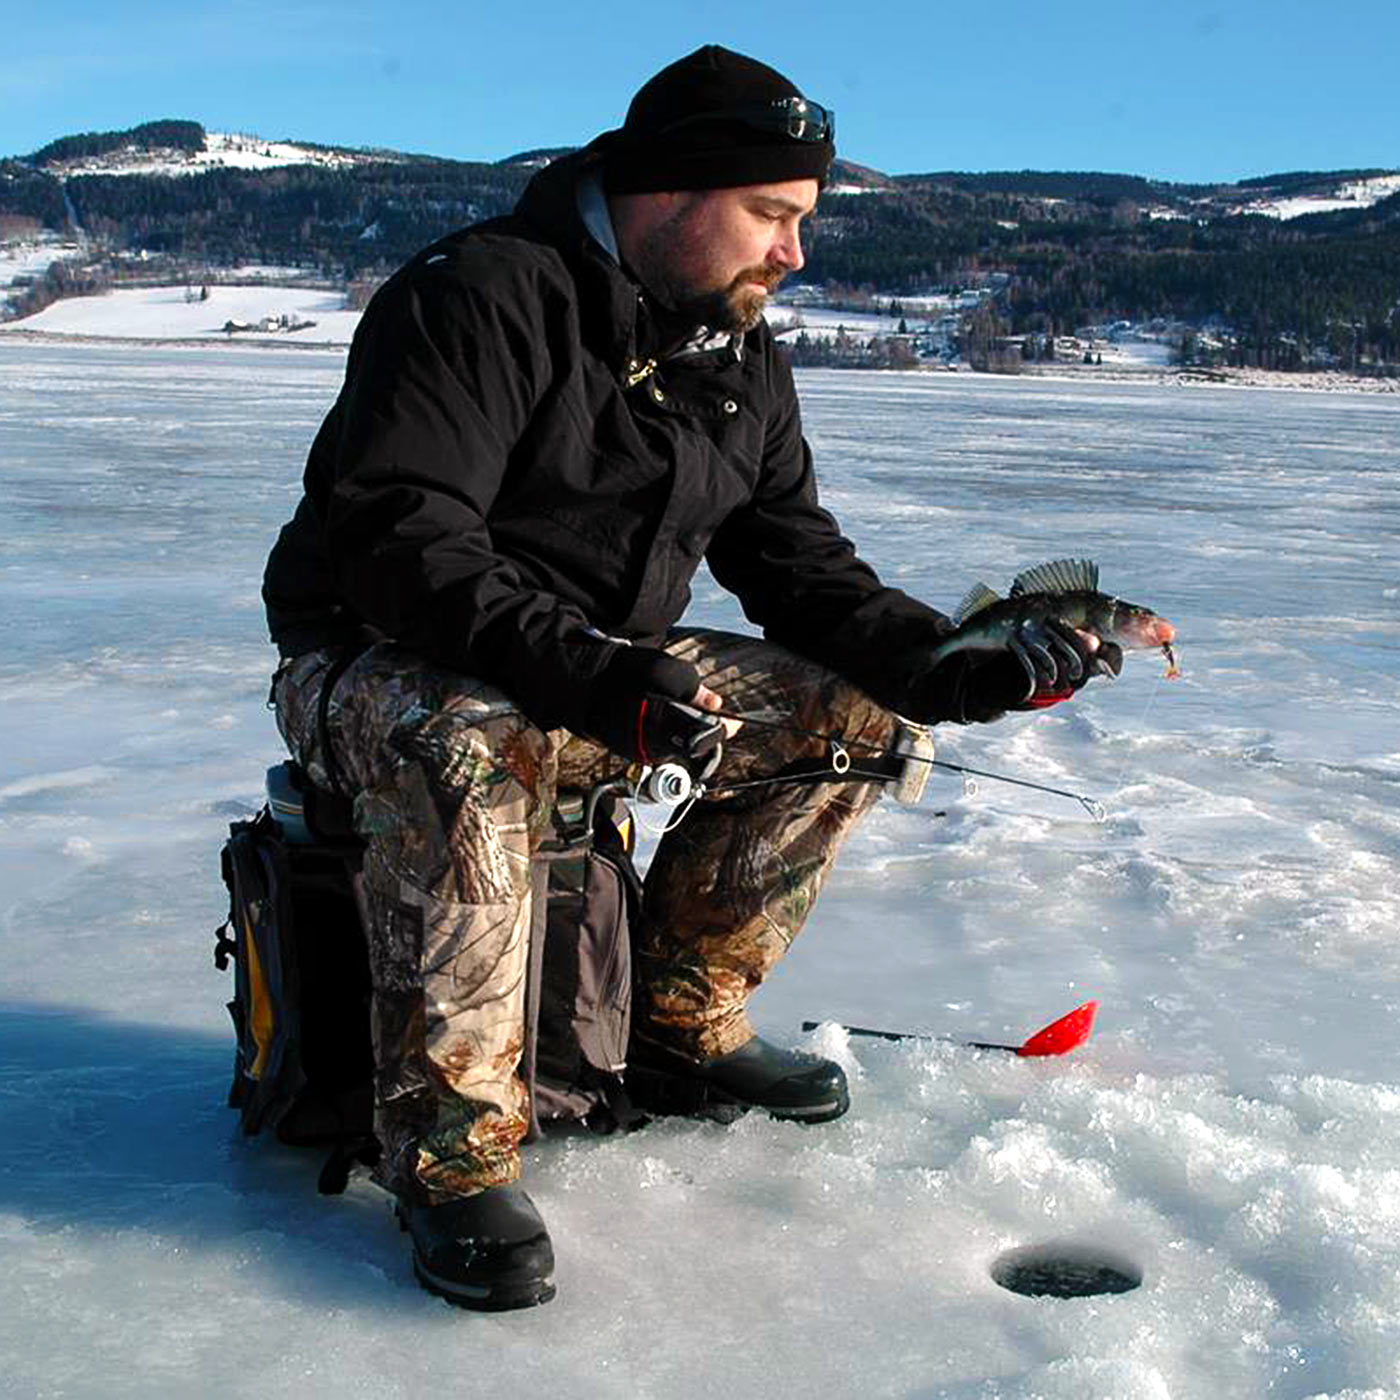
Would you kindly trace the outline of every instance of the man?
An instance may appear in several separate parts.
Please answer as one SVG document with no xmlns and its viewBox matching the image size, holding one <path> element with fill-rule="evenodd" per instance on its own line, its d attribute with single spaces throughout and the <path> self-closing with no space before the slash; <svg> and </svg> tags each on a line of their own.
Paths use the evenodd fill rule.
<svg viewBox="0 0 1400 1400">
<path fill-rule="evenodd" d="M 370 921 L 379 1178 L 397 1196 L 421 1281 L 457 1304 L 482 1308 L 525 1306 L 552 1297 L 553 1249 L 536 1209 L 516 1182 L 529 1109 L 520 1074 L 531 861 L 559 787 L 585 787 L 637 760 L 676 759 L 713 774 L 713 789 L 660 844 L 647 875 L 632 1057 L 779 1116 L 819 1122 L 845 1111 L 848 1090 L 838 1066 L 758 1039 L 745 1015 L 747 1000 L 799 931 L 842 839 L 878 795 L 879 783 L 788 785 L 724 792 L 827 752 L 805 729 L 884 750 L 901 714 L 920 721 L 992 719 L 1010 707 L 1060 698 L 1115 659 L 1064 629 L 1029 638 L 1029 670 L 1011 652 L 931 666 L 929 652 L 953 627 L 945 616 L 882 584 L 819 505 L 791 376 L 762 317 L 768 293 L 803 263 L 800 233 L 834 158 L 832 116 L 768 66 L 711 45 L 664 69 L 636 94 L 623 125 L 537 175 L 513 215 L 451 235 L 412 259 L 372 299 L 349 357 L 345 386 L 310 450 L 303 502 L 275 545 L 264 584 L 272 633 L 284 657 L 274 691 L 286 742 L 319 783 L 338 782 L 354 795 Z M 764 640 L 678 628 L 701 558 L 764 632 Z M 792 716 L 792 730 L 739 726 L 721 717 L 763 711 Z"/>
</svg>

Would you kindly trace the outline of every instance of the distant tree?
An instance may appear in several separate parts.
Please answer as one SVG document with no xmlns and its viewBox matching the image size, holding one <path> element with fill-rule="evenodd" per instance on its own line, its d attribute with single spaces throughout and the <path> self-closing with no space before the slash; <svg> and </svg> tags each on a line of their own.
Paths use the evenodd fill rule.
<svg viewBox="0 0 1400 1400">
<path fill-rule="evenodd" d="M 1005 324 L 990 302 L 984 300 L 964 319 L 959 337 L 959 348 L 963 358 L 971 368 L 984 371 L 990 368 L 1000 342 L 1006 331 Z"/>
</svg>

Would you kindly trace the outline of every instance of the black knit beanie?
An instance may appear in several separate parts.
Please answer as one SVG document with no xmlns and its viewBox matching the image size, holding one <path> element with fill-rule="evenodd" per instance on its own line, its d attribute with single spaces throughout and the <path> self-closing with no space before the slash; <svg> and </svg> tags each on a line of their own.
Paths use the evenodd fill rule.
<svg viewBox="0 0 1400 1400">
<path fill-rule="evenodd" d="M 798 139 L 785 128 L 783 113 L 808 111 L 798 89 L 784 76 L 761 62 L 710 44 L 666 67 L 644 84 L 632 100 L 622 127 L 597 138 L 592 147 L 605 152 L 604 179 L 608 192 L 618 194 L 731 187 L 813 178 L 824 184 L 835 153 L 829 122 L 819 139 Z"/>
</svg>

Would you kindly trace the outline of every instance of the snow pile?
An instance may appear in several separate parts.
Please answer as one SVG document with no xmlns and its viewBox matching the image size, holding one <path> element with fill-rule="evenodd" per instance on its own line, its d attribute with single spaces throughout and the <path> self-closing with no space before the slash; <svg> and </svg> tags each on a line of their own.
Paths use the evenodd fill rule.
<svg viewBox="0 0 1400 1400">
<path fill-rule="evenodd" d="M 1160 610 L 1180 627 L 1183 681 L 1163 682 L 1159 655 L 1130 656 L 1123 677 L 1051 712 L 939 733 L 940 757 L 1099 797 L 1109 816 L 1099 825 L 1072 800 L 936 773 L 922 807 L 880 806 L 846 849 L 802 941 L 754 1004 L 764 1032 L 840 1058 L 853 1080 L 853 1112 L 831 1126 L 662 1123 L 628 1139 L 561 1138 L 530 1148 L 527 1177 L 556 1239 L 560 1296 L 545 1309 L 503 1317 L 464 1316 L 418 1290 L 383 1197 L 362 1180 L 333 1202 L 314 1194 L 317 1158 L 238 1137 L 224 1096 L 232 1045 L 210 947 L 225 909 L 216 852 L 227 823 L 258 805 L 262 768 L 276 759 L 258 585 L 266 548 L 295 503 L 304 452 L 344 369 L 341 354 L 0 343 L 6 555 L 0 589 L 8 645 L 0 657 L 7 742 L 0 760 L 0 1242 L 0 1389 L 18 1395 L 413 1396 L 490 1365 L 493 1395 L 615 1397 L 803 1396 L 1093 1400 L 1360 1399 L 1400 1394 L 1400 1078 L 1396 1072 L 1400 634 L 1394 405 L 1369 398 L 959 376 L 800 373 L 799 384 L 828 503 L 887 579 L 947 609 L 976 578 L 1003 589 L 1017 568 L 1057 554 L 1096 557 L 1107 587 Z M 1142 1271 L 1137 1290 L 1090 1299 L 1023 1298 L 996 1286 L 991 1269 L 1005 1252 L 1033 1245 L 1098 1249 Z M 891 1044 L 846 1037 L 834 1021 L 1015 1041 L 1091 995 L 1103 1000 L 1097 1037 L 1071 1059 L 1033 1062 L 926 1040 Z M 738 614 L 702 576 L 694 620 L 731 626 Z"/>
</svg>

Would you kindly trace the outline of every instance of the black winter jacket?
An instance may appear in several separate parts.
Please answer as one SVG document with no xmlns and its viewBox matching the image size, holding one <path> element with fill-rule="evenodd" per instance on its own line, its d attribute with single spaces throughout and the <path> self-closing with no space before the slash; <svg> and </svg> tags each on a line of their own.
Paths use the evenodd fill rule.
<svg viewBox="0 0 1400 1400">
<path fill-rule="evenodd" d="M 654 319 L 637 287 L 585 230 L 575 202 L 585 154 L 555 162 L 533 180 L 513 215 L 451 234 L 415 257 L 380 289 L 366 310 L 349 355 L 345 384 L 309 451 L 304 498 L 272 550 L 263 586 L 272 637 L 285 654 L 362 638 L 390 636 L 431 660 L 503 687 L 543 727 L 583 728 L 591 684 L 610 651 L 593 633 L 657 642 L 684 612 L 701 558 L 768 637 L 831 667 L 906 713 L 920 658 L 952 626 L 944 616 L 879 582 L 819 503 L 790 370 L 763 322 L 744 337 L 742 356 L 731 349 L 664 359 Z"/>
</svg>

